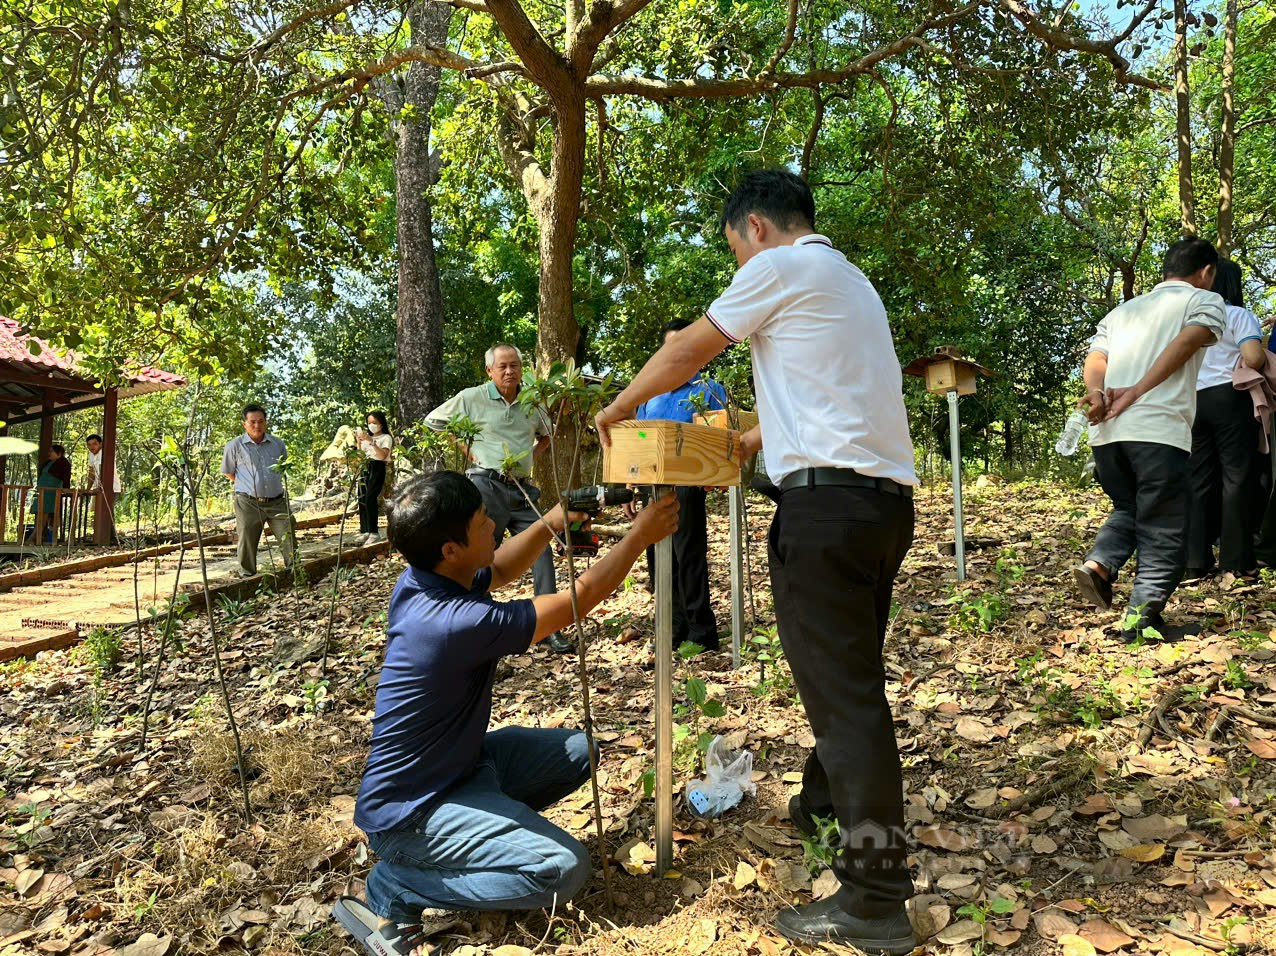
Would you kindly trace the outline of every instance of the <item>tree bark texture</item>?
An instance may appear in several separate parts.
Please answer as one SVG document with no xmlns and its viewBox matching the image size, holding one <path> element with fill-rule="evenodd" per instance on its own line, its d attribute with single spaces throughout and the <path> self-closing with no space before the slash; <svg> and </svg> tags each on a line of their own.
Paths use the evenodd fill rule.
<svg viewBox="0 0 1276 956">
<path fill-rule="evenodd" d="M 1224 50 L 1222 69 L 1222 121 L 1219 156 L 1219 201 L 1217 219 L 1217 244 L 1220 257 L 1229 257 L 1233 246 L 1233 196 L 1234 162 L 1237 119 L 1235 104 L 1235 64 L 1238 10 L 1238 0 L 1228 0 L 1225 17 Z"/>
<path fill-rule="evenodd" d="M 432 214 L 428 190 L 437 178 L 429 151 L 431 113 L 438 93 L 441 68 L 418 61 L 411 64 L 404 78 L 403 101 L 405 112 L 396 125 L 396 151 L 394 165 L 396 183 L 398 274 L 396 325 L 397 412 L 400 428 L 417 421 L 444 400 L 442 375 L 444 308 L 432 234 Z M 416 3 L 408 13 L 414 43 L 444 46 L 453 8 L 443 3 Z"/>
<path fill-rule="evenodd" d="M 1175 30 L 1174 60 L 1175 64 L 1176 120 L 1176 136 L 1178 156 L 1178 173 L 1181 219 L 1181 231 L 1184 237 L 1197 235 L 1192 173 L 1190 97 L 1188 74 L 1187 15 L 1187 0 L 1174 0 Z"/>
</svg>

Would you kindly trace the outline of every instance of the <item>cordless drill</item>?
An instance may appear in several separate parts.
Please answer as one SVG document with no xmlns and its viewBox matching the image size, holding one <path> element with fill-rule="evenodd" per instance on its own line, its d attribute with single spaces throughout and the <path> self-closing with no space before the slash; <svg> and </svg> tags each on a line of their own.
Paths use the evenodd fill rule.
<svg viewBox="0 0 1276 956">
<path fill-rule="evenodd" d="M 587 513 L 591 518 L 607 507 L 626 504 L 634 500 L 635 490 L 623 487 L 611 487 L 603 485 L 592 485 L 568 491 L 568 510 Z M 588 522 L 571 522 L 567 529 L 567 542 L 574 555 L 595 556 L 599 549 L 599 538 L 588 526 Z"/>
</svg>

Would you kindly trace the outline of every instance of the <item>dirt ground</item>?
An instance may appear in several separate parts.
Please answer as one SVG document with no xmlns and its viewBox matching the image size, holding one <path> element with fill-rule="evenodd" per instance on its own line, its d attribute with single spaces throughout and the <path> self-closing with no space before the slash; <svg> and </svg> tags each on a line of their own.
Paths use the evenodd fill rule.
<svg viewBox="0 0 1276 956">
<path fill-rule="evenodd" d="M 919 493 L 917 539 L 899 582 L 886 656 L 905 782 L 915 884 L 914 921 L 928 953 L 1237 953 L 1273 950 L 1276 871 L 1270 816 L 1276 807 L 1276 598 L 1270 581 L 1216 580 L 1182 587 L 1168 615 L 1201 631 L 1179 643 L 1116 641 L 1122 615 L 1083 608 L 1068 586 L 1068 573 L 1107 511 L 1099 492 L 985 480 L 967 491 L 968 534 L 991 542 L 968 556 L 969 580 L 961 587 L 937 545 L 952 538 L 946 487 Z M 327 912 L 336 895 L 359 892 L 373 860 L 350 818 L 368 742 L 387 597 L 403 565 L 391 558 L 354 571 L 341 585 L 326 676 L 315 659 L 328 621 L 332 576 L 310 589 L 223 607 L 218 631 L 222 662 L 246 752 L 253 820 L 246 821 L 206 621 L 189 620 L 156 673 L 157 635 L 147 635 L 143 669 L 133 635 L 112 671 L 96 666 L 111 649 L 87 647 L 0 666 L 0 952 L 153 955 L 172 953 L 332 954 L 358 952 Z M 769 503 L 749 498 L 753 607 L 744 665 L 733 672 L 728 651 L 679 661 L 677 789 L 698 771 L 697 739 L 721 733 L 752 752 L 757 793 L 716 821 L 699 820 L 676 806 L 676 872 L 661 880 L 651 874 L 652 805 L 642 781 L 653 760 L 650 635 L 653 609 L 643 564 L 590 623 L 589 663 L 595 727 L 604 749 L 600 780 L 615 906 L 607 906 L 588 786 L 549 812 L 593 851 L 597 870 L 581 895 L 560 911 L 467 916 L 434 938 L 443 953 L 732 954 L 769 956 L 792 949 L 771 927 L 779 909 L 832 891 L 826 850 L 802 842 L 783 817 L 812 738 L 773 636 L 765 553 Z M 541 647 L 501 664 L 492 725 L 571 726 L 581 721 L 576 662 Z M 725 497 L 711 497 L 711 570 L 720 629 L 730 625 Z M 145 747 L 140 746 L 146 686 L 158 676 Z"/>
</svg>

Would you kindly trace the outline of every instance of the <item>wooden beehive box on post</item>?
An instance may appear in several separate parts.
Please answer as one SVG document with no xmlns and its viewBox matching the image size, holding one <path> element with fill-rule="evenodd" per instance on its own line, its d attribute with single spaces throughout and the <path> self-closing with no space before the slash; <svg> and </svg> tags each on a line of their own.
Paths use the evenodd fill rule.
<svg viewBox="0 0 1276 956">
<path fill-rule="evenodd" d="M 728 486 L 740 483 L 739 432 L 730 429 L 665 420 L 622 421 L 609 428 L 611 444 L 605 451 L 602 482 L 614 484 L 705 486 Z"/>
<path fill-rule="evenodd" d="M 724 409 L 718 409 L 702 413 L 696 413 L 694 418 L 697 423 L 719 428 L 731 428 L 731 413 Z M 743 432 L 751 429 L 759 424 L 759 417 L 757 412 L 740 409 L 734 413 L 737 429 Z"/>
<path fill-rule="evenodd" d="M 992 375 L 989 370 L 970 360 L 962 357 L 960 350 L 952 346 L 938 346 L 933 355 L 916 359 L 903 369 L 904 373 L 925 378 L 927 389 L 933 393 L 942 394 L 955 390 L 960 397 L 976 393 L 976 380 L 978 375 Z"/>
</svg>

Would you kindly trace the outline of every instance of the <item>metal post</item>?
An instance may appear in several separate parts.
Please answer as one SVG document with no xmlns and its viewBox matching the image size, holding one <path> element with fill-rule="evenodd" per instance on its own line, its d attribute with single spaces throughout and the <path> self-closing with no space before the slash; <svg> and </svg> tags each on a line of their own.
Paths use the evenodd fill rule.
<svg viewBox="0 0 1276 956">
<path fill-rule="evenodd" d="M 744 541 L 743 524 L 743 485 L 736 485 L 729 489 L 729 519 L 730 523 L 729 542 L 731 590 L 731 612 L 732 666 L 737 670 L 741 664 L 741 652 L 744 624 L 744 549 L 748 544 Z"/>
<path fill-rule="evenodd" d="M 954 508 L 955 542 L 955 553 L 958 581 L 964 581 L 966 577 L 963 517 L 962 508 L 961 461 L 960 430 L 958 408 L 958 394 L 955 388 L 947 392 L 949 410 L 950 446 Z"/>
<path fill-rule="evenodd" d="M 661 877 L 673 867 L 673 740 L 672 698 L 673 694 L 673 612 L 672 539 L 666 536 L 655 545 L 655 579 L 656 616 L 655 627 L 655 789 L 656 876 Z M 668 487 L 656 487 L 653 498 L 657 500 L 673 492 Z"/>
</svg>

